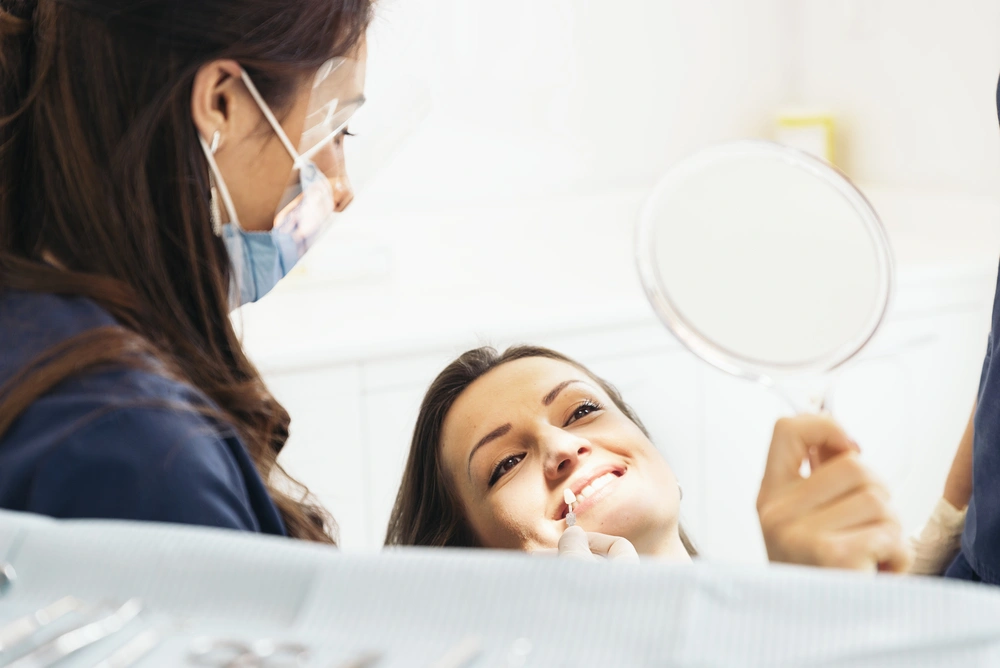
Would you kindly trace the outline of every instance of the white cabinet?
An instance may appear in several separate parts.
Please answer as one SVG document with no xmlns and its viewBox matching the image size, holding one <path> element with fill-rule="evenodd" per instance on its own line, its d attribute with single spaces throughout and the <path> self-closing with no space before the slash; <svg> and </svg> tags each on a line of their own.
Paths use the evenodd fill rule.
<svg viewBox="0 0 1000 668">
<path fill-rule="evenodd" d="M 383 544 L 388 522 L 408 455 L 412 435 L 421 402 L 428 387 L 435 377 L 458 351 L 445 350 L 429 354 L 417 354 L 367 362 L 362 365 L 361 386 L 363 431 L 367 458 L 370 462 L 366 501 L 369 511 L 364 532 L 366 545 L 375 548 Z"/>
<path fill-rule="evenodd" d="M 340 526 L 340 544 L 347 549 L 365 547 L 368 515 L 366 496 L 370 477 L 367 450 L 362 437 L 360 375 L 356 366 L 340 367 L 288 373 L 274 372 L 265 376 L 269 389 L 291 414 L 292 420 L 289 439 L 279 458 L 279 462 L 286 471 L 309 489 L 334 516 Z"/>
<path fill-rule="evenodd" d="M 372 463 L 369 491 L 369 501 L 372 511 L 366 530 L 368 544 L 374 546 L 382 544 L 408 454 L 412 435 L 420 404 L 428 385 L 424 384 L 401 388 L 379 390 L 365 395 L 364 409 L 365 433 Z"/>
<path fill-rule="evenodd" d="M 704 368 L 704 430 L 701 446 L 704 450 L 707 465 L 700 492 L 704 498 L 704 522 L 695 537 L 704 556 L 712 559 L 739 562 L 758 562 L 766 558 L 756 513 L 756 499 L 775 420 L 790 411 L 785 403 L 762 386 L 733 377 L 714 369 Z"/>
</svg>

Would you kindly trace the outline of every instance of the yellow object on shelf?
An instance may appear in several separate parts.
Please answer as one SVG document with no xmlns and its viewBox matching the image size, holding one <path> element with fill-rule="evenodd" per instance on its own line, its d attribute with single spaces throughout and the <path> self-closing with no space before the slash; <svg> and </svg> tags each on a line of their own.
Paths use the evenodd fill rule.
<svg viewBox="0 0 1000 668">
<path fill-rule="evenodd" d="M 787 111 L 779 114 L 777 121 L 776 135 L 775 139 L 778 143 L 810 153 L 825 160 L 831 164 L 835 164 L 835 120 L 832 113 L 812 111 Z"/>
</svg>

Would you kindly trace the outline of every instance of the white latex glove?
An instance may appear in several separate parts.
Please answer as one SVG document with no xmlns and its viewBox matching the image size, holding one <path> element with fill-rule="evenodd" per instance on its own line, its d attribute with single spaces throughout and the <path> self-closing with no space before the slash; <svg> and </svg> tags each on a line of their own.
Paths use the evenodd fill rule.
<svg viewBox="0 0 1000 668">
<path fill-rule="evenodd" d="M 946 499 L 940 498 L 931 516 L 919 535 L 911 538 L 911 545 L 915 554 L 915 559 L 909 573 L 919 575 L 942 575 L 960 550 L 960 545 L 967 509 L 958 510 Z"/>
<path fill-rule="evenodd" d="M 566 528 L 558 543 L 558 557 L 587 561 L 594 561 L 607 560 L 639 563 L 639 557 L 633 545 L 625 538 L 590 532 L 585 532 L 579 525 Z"/>
</svg>

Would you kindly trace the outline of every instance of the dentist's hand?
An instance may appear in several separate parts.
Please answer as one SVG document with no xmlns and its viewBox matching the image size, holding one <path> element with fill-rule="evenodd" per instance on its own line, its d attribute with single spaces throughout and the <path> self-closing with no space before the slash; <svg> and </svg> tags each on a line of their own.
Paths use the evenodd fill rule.
<svg viewBox="0 0 1000 668">
<path fill-rule="evenodd" d="M 822 416 L 802 416 L 779 421 L 776 426 L 757 502 L 757 509 L 770 561 L 848 569 L 905 572 L 912 561 L 912 555 L 897 517 L 890 507 L 888 489 L 857 459 L 858 447 L 830 418 Z M 799 470 L 806 459 L 810 462 L 811 476 L 803 478 Z"/>
<path fill-rule="evenodd" d="M 910 544 L 916 558 L 909 570 L 909 574 L 938 576 L 943 574 L 961 549 L 961 538 L 964 528 L 967 508 L 957 509 L 946 498 L 940 498 L 932 514 L 918 536 L 911 538 Z"/>
<path fill-rule="evenodd" d="M 617 561 L 638 563 L 639 559 L 637 552 L 634 547 L 627 539 L 599 533 L 586 532 L 579 526 L 573 526 L 567 528 L 560 538 L 558 545 L 558 557 L 587 561 L 598 561 L 603 559 Z"/>
</svg>

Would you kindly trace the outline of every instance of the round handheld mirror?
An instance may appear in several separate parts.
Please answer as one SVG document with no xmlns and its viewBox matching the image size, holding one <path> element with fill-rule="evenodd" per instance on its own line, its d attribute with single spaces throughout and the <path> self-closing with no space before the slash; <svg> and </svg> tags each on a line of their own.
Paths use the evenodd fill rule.
<svg viewBox="0 0 1000 668">
<path fill-rule="evenodd" d="M 764 141 L 742 141 L 709 148 L 679 163 L 659 182 L 642 211 L 637 234 L 637 257 L 642 283 L 656 314 L 682 343 L 701 358 L 724 371 L 774 387 L 775 378 L 795 374 L 825 374 L 851 359 L 869 342 L 883 321 L 893 288 L 893 261 L 887 236 L 878 215 L 862 193 L 838 170 L 808 154 Z"/>
</svg>

